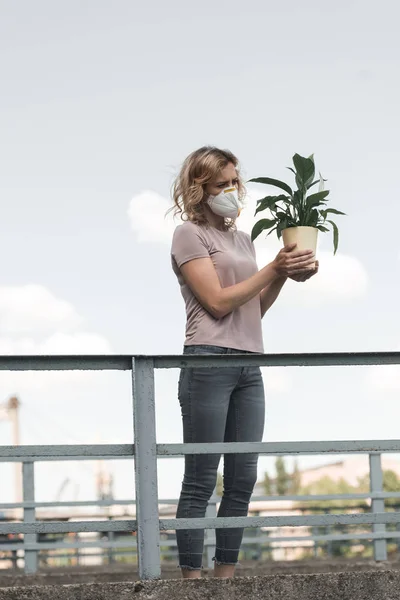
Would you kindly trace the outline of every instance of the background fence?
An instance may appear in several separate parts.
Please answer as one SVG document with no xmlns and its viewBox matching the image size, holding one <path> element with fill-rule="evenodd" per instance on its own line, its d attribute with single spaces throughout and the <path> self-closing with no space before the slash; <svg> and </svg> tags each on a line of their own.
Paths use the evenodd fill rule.
<svg viewBox="0 0 400 600">
<path fill-rule="evenodd" d="M 3 544 L 0 548 L 12 551 L 24 550 L 26 572 L 33 573 L 38 569 L 38 551 L 56 547 L 53 542 L 39 542 L 38 535 L 43 534 L 98 532 L 107 534 L 111 538 L 101 543 L 103 547 L 116 549 L 118 542 L 111 539 L 114 532 L 136 532 L 139 574 L 142 579 L 159 578 L 161 571 L 160 532 L 190 528 L 204 528 L 208 530 L 206 544 L 209 561 L 211 557 L 214 529 L 224 527 L 267 528 L 282 527 L 330 527 L 340 525 L 373 526 L 370 533 L 312 535 L 307 538 L 314 542 L 357 540 L 373 540 L 375 560 L 385 560 L 387 556 L 387 540 L 400 538 L 400 531 L 386 531 L 386 524 L 400 525 L 400 512 L 385 512 L 385 498 L 400 498 L 400 494 L 383 492 L 382 453 L 400 453 L 400 440 L 313 442 L 186 444 L 156 444 L 154 370 L 160 368 L 222 368 L 230 366 L 340 366 L 400 364 L 400 352 L 377 353 L 356 353 L 253 355 L 102 356 L 20 356 L 0 357 L 0 370 L 132 370 L 132 382 L 134 444 L 25 446 L 0 446 L 0 461 L 23 463 L 23 514 L 23 521 L 0 524 L 0 535 L 24 535 L 23 543 Z M 371 490 L 369 494 L 334 495 L 335 499 L 371 499 L 370 513 L 331 514 L 294 516 L 216 517 L 216 499 L 212 499 L 205 519 L 160 519 L 157 486 L 157 458 L 212 453 L 225 454 L 239 452 L 272 455 L 304 455 L 369 454 Z M 36 510 L 46 503 L 35 503 L 34 464 L 42 461 L 81 460 L 135 459 L 136 518 L 123 520 L 51 522 L 36 521 Z M 333 499 L 331 496 L 284 497 L 300 501 Z M 96 505 L 108 503 L 47 503 L 48 506 Z M 71 543 L 57 542 L 59 548 L 80 548 L 82 544 L 76 541 Z M 271 544 L 272 537 L 260 536 L 257 544 Z M 284 537 L 284 542 L 306 540 L 304 536 Z M 3 504 L 3 508 L 17 508 L 17 505 Z M 100 547 L 97 540 L 91 546 Z"/>
</svg>

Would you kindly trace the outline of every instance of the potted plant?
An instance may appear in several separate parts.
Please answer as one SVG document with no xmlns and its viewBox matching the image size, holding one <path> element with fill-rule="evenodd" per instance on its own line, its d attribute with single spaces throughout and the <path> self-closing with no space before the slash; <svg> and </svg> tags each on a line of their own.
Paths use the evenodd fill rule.
<svg viewBox="0 0 400 600">
<path fill-rule="evenodd" d="M 283 190 L 285 194 L 270 196 L 258 200 L 255 215 L 265 210 L 269 211 L 271 218 L 264 218 L 257 221 L 252 230 L 251 236 L 253 241 L 264 231 L 269 231 L 268 236 L 275 230 L 279 240 L 282 236 L 285 245 L 296 243 L 298 249 L 311 249 L 316 251 L 318 232 L 329 232 L 327 225 L 332 226 L 333 232 L 334 255 L 338 247 L 339 233 L 337 225 L 328 217 L 332 214 L 342 215 L 346 214 L 333 208 L 327 208 L 329 190 L 324 190 L 324 180 L 321 175 L 315 179 L 315 167 L 313 154 L 307 158 L 295 154 L 292 159 L 294 167 L 287 167 L 294 173 L 297 189 L 293 191 L 290 186 L 284 182 L 267 177 L 260 177 L 249 180 L 250 182 L 268 184 Z M 310 193 L 311 188 L 319 184 L 318 191 Z"/>
</svg>

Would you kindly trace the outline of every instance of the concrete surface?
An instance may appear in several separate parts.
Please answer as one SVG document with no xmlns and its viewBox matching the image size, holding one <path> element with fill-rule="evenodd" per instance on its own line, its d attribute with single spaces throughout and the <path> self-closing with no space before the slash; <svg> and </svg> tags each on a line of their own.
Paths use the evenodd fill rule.
<svg viewBox="0 0 400 600">
<path fill-rule="evenodd" d="M 106 565 L 102 567 L 71 567 L 42 569 L 38 574 L 26 576 L 22 571 L 0 571 L 0 588 L 5 587 L 72 584 L 130 582 L 139 581 L 137 569 L 131 565 L 116 564 L 110 566 Z M 306 574 L 365 571 L 400 570 L 400 560 L 395 560 L 377 563 L 373 560 L 347 559 L 314 559 L 305 561 L 268 561 L 261 563 L 253 562 L 243 563 L 237 567 L 236 577 L 242 577 L 287 574 Z M 180 575 L 180 571 L 174 566 L 164 566 L 162 570 L 162 579 L 177 579 Z M 209 574 L 206 568 L 203 575 L 207 577 Z"/>
<path fill-rule="evenodd" d="M 365 600 L 400 600 L 400 571 L 368 571 L 368 572 L 301 575 L 272 575 L 263 577 L 237 578 L 226 580 L 209 579 L 205 578 L 197 581 L 165 580 L 150 582 L 31 587 L 4 588 L 0 590 L 0 600 L 154 600 Z"/>
</svg>

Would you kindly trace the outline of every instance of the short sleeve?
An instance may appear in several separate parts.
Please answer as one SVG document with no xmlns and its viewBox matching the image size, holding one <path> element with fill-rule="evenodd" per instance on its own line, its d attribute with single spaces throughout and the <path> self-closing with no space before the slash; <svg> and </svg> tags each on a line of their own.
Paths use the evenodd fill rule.
<svg viewBox="0 0 400 600">
<path fill-rule="evenodd" d="M 209 257 L 209 252 L 206 241 L 198 228 L 190 223 L 186 223 L 177 227 L 174 233 L 172 242 L 171 255 L 175 262 L 178 268 L 189 261 L 200 258 L 205 258 Z"/>
</svg>

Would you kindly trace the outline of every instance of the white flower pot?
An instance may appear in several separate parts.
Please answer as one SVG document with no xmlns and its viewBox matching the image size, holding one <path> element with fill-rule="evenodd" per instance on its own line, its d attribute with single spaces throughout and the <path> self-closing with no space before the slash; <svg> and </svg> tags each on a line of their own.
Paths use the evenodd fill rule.
<svg viewBox="0 0 400 600">
<path fill-rule="evenodd" d="M 293 243 L 297 243 L 297 250 L 305 250 L 312 249 L 316 254 L 318 235 L 318 229 L 312 227 L 302 226 L 297 227 L 291 227 L 283 230 L 282 235 L 283 241 L 285 246 Z"/>
<path fill-rule="evenodd" d="M 297 244 L 297 250 L 307 250 L 312 249 L 316 255 L 318 236 L 318 232 L 319 230 L 313 227 L 303 226 L 293 227 L 282 230 L 282 234 L 283 242 L 285 246 L 295 243 Z"/>
</svg>

